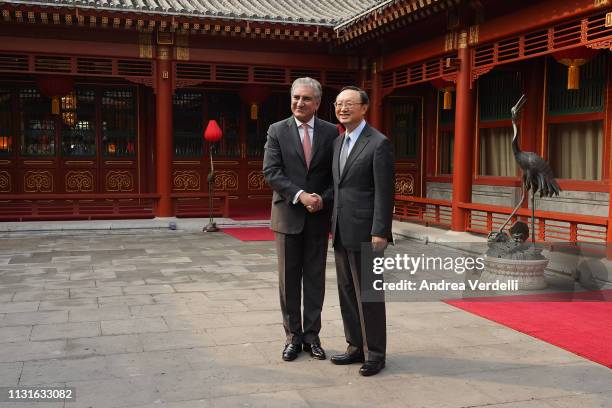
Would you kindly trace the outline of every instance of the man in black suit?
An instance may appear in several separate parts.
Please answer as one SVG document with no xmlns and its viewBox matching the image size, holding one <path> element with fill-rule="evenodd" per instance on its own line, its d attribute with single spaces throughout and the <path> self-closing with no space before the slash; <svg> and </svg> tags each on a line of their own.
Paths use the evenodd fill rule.
<svg viewBox="0 0 612 408">
<path fill-rule="evenodd" d="M 333 197 L 331 168 L 333 144 L 339 133 L 335 125 L 314 117 L 321 101 L 322 88 L 319 82 L 311 78 L 296 78 L 291 89 L 291 104 L 292 116 L 270 126 L 265 147 L 263 170 L 265 178 L 273 190 L 271 228 L 275 233 L 278 262 L 280 299 L 286 342 L 282 355 L 284 361 L 294 360 L 304 347 L 314 358 L 324 360 L 326 356 L 320 342 L 321 316 L 325 286 L 325 272 L 330 223 L 330 214 Z M 303 320 L 301 310 L 303 281 L 304 305 Z"/>
<path fill-rule="evenodd" d="M 364 119 L 369 103 L 368 95 L 358 87 L 349 86 L 344 88 L 337 97 L 335 102 L 336 116 L 347 132 L 334 143 L 333 161 L 334 199 L 332 222 L 332 234 L 338 281 L 340 304 L 346 340 L 348 345 L 345 353 L 332 356 L 331 361 L 336 364 L 364 363 L 360 369 L 360 374 L 366 376 L 374 375 L 384 368 L 386 352 L 386 322 L 384 293 L 378 292 L 373 299 L 362 299 L 363 291 L 372 290 L 373 273 L 371 267 L 373 253 L 380 257 L 392 237 L 391 225 L 394 200 L 394 169 L 392 148 L 388 139 L 381 133 L 367 124 Z M 372 250 L 362 251 L 362 244 L 371 245 Z"/>
</svg>

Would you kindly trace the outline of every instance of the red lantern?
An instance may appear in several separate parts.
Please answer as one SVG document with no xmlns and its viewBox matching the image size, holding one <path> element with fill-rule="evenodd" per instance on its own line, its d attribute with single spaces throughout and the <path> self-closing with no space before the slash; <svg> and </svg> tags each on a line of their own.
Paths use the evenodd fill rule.
<svg viewBox="0 0 612 408">
<path fill-rule="evenodd" d="M 59 116 L 60 110 L 60 97 L 67 95 L 73 90 L 74 84 L 73 79 L 68 76 L 60 76 L 45 75 L 37 77 L 37 85 L 42 95 L 52 98 L 52 113 Z"/>
<path fill-rule="evenodd" d="M 568 67 L 568 75 L 567 90 L 576 90 L 580 88 L 580 74 L 579 67 L 587 63 L 597 55 L 598 50 L 585 47 L 579 47 L 557 52 L 553 54 L 554 58 L 560 63 Z"/>
<path fill-rule="evenodd" d="M 209 120 L 209 121 L 204 133 L 204 139 L 210 143 L 214 143 L 218 141 L 222 138 L 222 131 L 218 124 L 216 120 Z"/>
<path fill-rule="evenodd" d="M 430 81 L 435 88 L 439 90 L 444 90 L 443 107 L 444 110 L 452 110 L 452 91 L 454 91 L 454 83 L 447 81 L 442 78 L 437 78 Z"/>
<path fill-rule="evenodd" d="M 239 93 L 241 100 L 245 103 L 250 105 L 250 118 L 253 120 L 257 120 L 258 116 L 258 105 L 265 101 L 269 97 L 271 92 L 269 87 L 261 85 L 248 85 L 241 88 Z"/>
</svg>

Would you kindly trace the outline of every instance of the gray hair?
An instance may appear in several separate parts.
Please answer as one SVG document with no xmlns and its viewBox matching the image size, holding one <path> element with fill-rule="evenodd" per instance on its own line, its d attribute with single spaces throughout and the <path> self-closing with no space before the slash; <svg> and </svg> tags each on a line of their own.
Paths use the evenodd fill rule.
<svg viewBox="0 0 612 408">
<path fill-rule="evenodd" d="M 314 91 L 314 96 L 317 101 L 321 101 L 322 91 L 322 87 L 319 81 L 315 79 L 308 77 L 303 77 L 295 79 L 291 87 L 291 95 L 293 95 L 295 88 L 299 86 L 307 86 L 311 87 Z"/>
</svg>

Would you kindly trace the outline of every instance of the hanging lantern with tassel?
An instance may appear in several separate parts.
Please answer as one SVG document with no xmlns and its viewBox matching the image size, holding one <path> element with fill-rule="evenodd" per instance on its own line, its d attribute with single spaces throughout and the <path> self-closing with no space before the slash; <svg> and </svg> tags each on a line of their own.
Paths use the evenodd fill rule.
<svg viewBox="0 0 612 408">
<path fill-rule="evenodd" d="M 69 94 L 74 89 L 74 83 L 72 77 L 67 76 L 42 75 L 37 77 L 36 82 L 41 94 L 52 99 L 51 109 L 51 113 L 55 115 L 59 115 L 61 110 L 60 98 Z"/>
<path fill-rule="evenodd" d="M 442 78 L 437 78 L 432 80 L 431 79 L 431 83 L 437 90 L 443 90 L 444 94 L 443 95 L 443 110 L 451 110 L 453 107 L 453 98 L 452 93 L 455 89 L 453 83 L 445 80 Z"/>
<path fill-rule="evenodd" d="M 249 104 L 249 110 L 250 114 L 249 116 L 251 120 L 257 120 L 258 118 L 259 105 L 267 99 L 270 95 L 270 91 L 269 87 L 261 85 L 248 85 L 240 88 L 240 97 L 243 103 Z"/>
<path fill-rule="evenodd" d="M 579 67 L 587 63 L 597 55 L 598 50 L 585 47 L 578 47 L 561 51 L 559 51 L 553 54 L 554 58 L 560 63 L 568 67 L 568 73 L 567 90 L 578 90 L 580 87 L 580 69 Z"/>
</svg>

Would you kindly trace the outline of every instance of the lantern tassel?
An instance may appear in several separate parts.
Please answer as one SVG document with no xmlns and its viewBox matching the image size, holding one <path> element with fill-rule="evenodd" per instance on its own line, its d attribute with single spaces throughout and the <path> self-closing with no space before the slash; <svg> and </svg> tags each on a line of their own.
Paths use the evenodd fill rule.
<svg viewBox="0 0 612 408">
<path fill-rule="evenodd" d="M 58 97 L 53 97 L 52 100 L 51 107 L 51 111 L 53 115 L 59 115 L 60 113 L 60 98 Z"/>
<path fill-rule="evenodd" d="M 453 105 L 452 100 L 452 93 L 450 89 L 445 87 L 444 91 L 443 102 L 443 110 L 451 110 Z"/>
<path fill-rule="evenodd" d="M 568 76 L 567 89 L 570 90 L 578 90 L 580 87 L 580 69 L 578 65 L 573 64 L 568 67 Z"/>
</svg>

